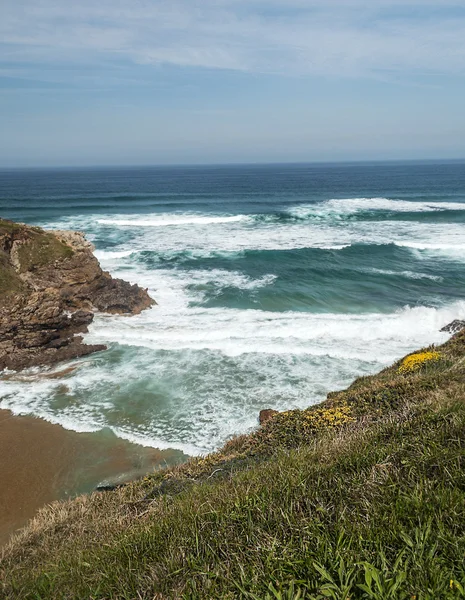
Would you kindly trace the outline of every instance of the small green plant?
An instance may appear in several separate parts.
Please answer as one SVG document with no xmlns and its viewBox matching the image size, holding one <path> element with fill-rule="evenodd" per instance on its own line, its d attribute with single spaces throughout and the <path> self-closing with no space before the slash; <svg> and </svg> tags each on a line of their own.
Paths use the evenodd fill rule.
<svg viewBox="0 0 465 600">
<path fill-rule="evenodd" d="M 407 564 L 402 564 L 404 557 L 404 552 L 401 552 L 395 562 L 392 569 L 392 573 L 388 574 L 383 570 L 379 569 L 368 562 L 363 562 L 364 576 L 365 580 L 363 584 L 358 584 L 358 588 L 365 592 L 365 598 L 372 600 L 386 600 L 408 598 L 407 591 L 402 592 L 401 588 L 407 579 Z M 385 556 L 381 555 L 383 562 L 386 562 Z"/>
<path fill-rule="evenodd" d="M 321 577 L 321 581 L 324 582 L 319 588 L 319 595 L 316 596 L 317 599 L 329 598 L 333 600 L 350 600 L 352 591 L 354 587 L 354 581 L 357 569 L 355 564 L 349 568 L 344 559 L 339 558 L 339 567 L 333 577 L 326 568 L 321 564 L 315 562 L 314 567 Z"/>
</svg>

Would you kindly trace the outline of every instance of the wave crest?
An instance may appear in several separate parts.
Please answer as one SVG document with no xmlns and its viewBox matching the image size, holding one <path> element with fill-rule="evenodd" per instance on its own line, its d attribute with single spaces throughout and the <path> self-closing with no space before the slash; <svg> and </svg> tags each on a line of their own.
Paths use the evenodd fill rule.
<svg viewBox="0 0 465 600">
<path fill-rule="evenodd" d="M 98 219 L 97 222 L 102 225 L 110 225 L 120 227 L 162 227 L 171 226 L 194 225 L 208 225 L 212 224 L 237 222 L 246 220 L 248 217 L 244 215 L 220 216 L 194 216 L 182 215 L 178 216 L 174 215 L 162 215 L 158 218 L 149 218 L 143 219 L 139 218 L 123 219 Z"/>
</svg>

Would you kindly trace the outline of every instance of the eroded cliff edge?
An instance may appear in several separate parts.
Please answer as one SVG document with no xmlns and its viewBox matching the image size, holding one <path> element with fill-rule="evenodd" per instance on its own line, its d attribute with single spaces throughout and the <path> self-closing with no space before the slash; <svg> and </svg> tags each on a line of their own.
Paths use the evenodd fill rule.
<svg viewBox="0 0 465 600">
<path fill-rule="evenodd" d="M 46 231 L 40 228 L 0 219 L 0 370 L 6 369 L 17 370 L 40 365 L 49 365 L 105 349 L 105 346 L 83 344 L 83 337 L 75 334 L 85 333 L 96 311 L 118 314 L 135 315 L 156 303 L 145 290 L 120 279 L 115 279 L 107 272 L 103 271 L 93 253 L 93 247 L 81 232 L 65 231 Z"/>
</svg>

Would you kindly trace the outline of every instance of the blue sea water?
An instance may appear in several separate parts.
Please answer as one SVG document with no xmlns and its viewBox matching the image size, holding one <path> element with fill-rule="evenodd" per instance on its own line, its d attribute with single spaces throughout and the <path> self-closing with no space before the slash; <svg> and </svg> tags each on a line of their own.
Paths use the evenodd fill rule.
<svg viewBox="0 0 465 600">
<path fill-rule="evenodd" d="M 219 447 L 230 435 L 247 431 L 256 425 L 259 409 L 304 407 L 323 399 L 328 391 L 344 387 L 359 375 L 373 373 L 416 348 L 448 339 L 439 329 L 455 318 L 465 318 L 465 162 L 437 163 L 336 164 L 36 170 L 0 171 L 0 216 L 45 227 L 83 230 L 94 244 L 102 266 L 113 274 L 148 288 L 158 305 L 136 317 L 97 315 L 87 337 L 90 342 L 108 343 L 109 351 L 77 361 L 77 370 L 60 380 L 42 379 L 34 373 L 0 381 L 0 404 L 18 413 L 34 414 L 79 431 L 112 430 L 118 436 L 150 446 L 179 449 L 194 455 Z"/>
</svg>

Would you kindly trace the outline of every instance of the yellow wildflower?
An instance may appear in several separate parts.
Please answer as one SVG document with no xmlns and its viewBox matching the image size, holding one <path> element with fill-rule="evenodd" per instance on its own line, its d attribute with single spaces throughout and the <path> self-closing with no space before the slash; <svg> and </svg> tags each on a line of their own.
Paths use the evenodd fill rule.
<svg viewBox="0 0 465 600">
<path fill-rule="evenodd" d="M 331 408 L 320 408 L 309 411 L 304 415 L 304 427 L 309 427 L 312 429 L 318 429 L 328 427 L 335 427 L 352 422 L 355 420 L 351 415 L 351 407 L 343 403 L 342 405 Z"/>
<path fill-rule="evenodd" d="M 440 358 L 440 353 L 436 351 L 431 351 L 429 352 L 424 352 L 413 354 L 407 357 L 403 360 L 401 365 L 398 370 L 399 373 L 405 373 L 414 371 L 418 369 L 425 363 L 432 361 L 438 361 Z"/>
</svg>

